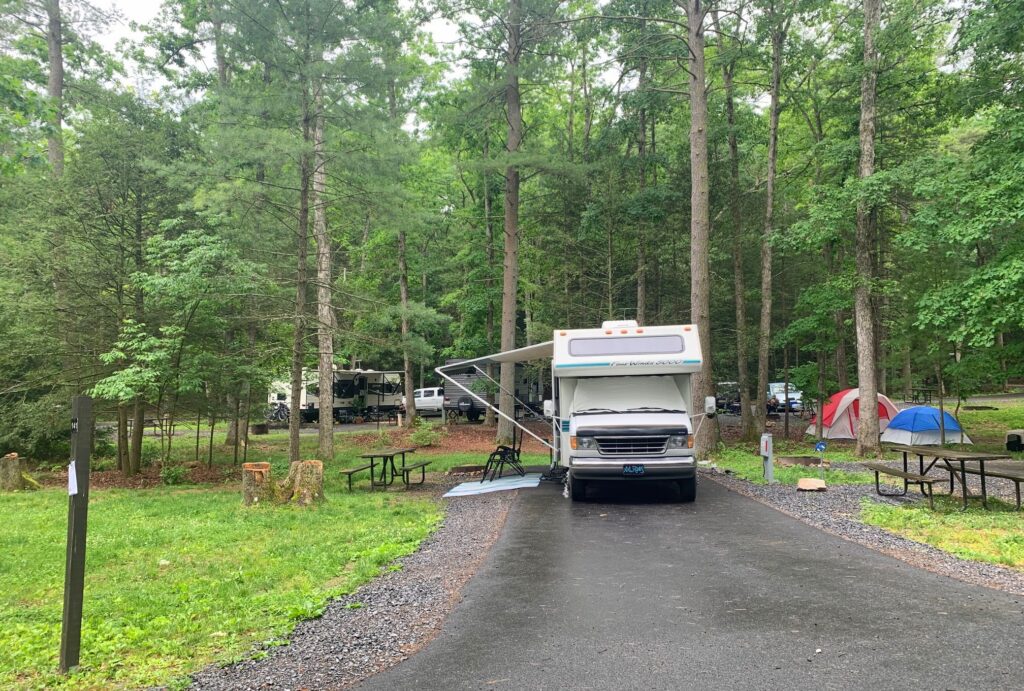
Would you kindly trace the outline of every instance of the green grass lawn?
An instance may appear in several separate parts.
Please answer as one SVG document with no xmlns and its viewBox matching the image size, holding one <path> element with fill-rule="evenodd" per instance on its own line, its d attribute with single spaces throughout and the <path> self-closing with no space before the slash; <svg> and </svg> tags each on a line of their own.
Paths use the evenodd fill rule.
<svg viewBox="0 0 1024 691">
<path fill-rule="evenodd" d="M 278 507 L 243 508 L 237 488 L 188 487 L 138 491 L 109 490 L 93 492 L 90 504 L 81 668 L 68 679 L 56 674 L 61 617 L 67 501 L 65 492 L 54 490 L 3 496 L 0 506 L 0 688 L 108 688 L 180 683 L 184 675 L 214 660 L 225 661 L 244 655 L 256 643 L 285 637 L 297 620 L 316 616 L 330 597 L 349 592 L 378 573 L 381 566 L 415 549 L 440 521 L 442 511 L 436 503 L 397 492 L 344 492 L 338 479 L 327 473 L 327 503 L 313 510 Z"/>
<path fill-rule="evenodd" d="M 1014 399 L 1015 400 L 995 401 L 988 404 L 997 410 L 960 410 L 959 419 L 965 431 L 970 435 L 976 446 L 993 450 L 1005 450 L 1005 434 L 1007 430 L 1024 428 L 1024 400 Z M 955 408 L 947 407 L 948 411 L 952 414 Z"/>
<path fill-rule="evenodd" d="M 731 470 L 736 476 L 757 484 L 765 484 L 762 458 L 756 452 L 756 446 L 748 445 L 721 448 L 712 456 L 712 460 L 721 468 Z M 869 472 L 850 472 L 842 470 L 825 470 L 824 481 L 830 485 L 853 484 L 874 484 L 874 474 Z M 817 478 L 822 477 L 817 468 L 799 466 L 781 467 L 776 463 L 774 469 L 775 480 L 780 483 L 795 485 L 800 478 L 807 477 Z M 775 456 L 789 455 L 796 456 L 818 456 L 813 450 L 813 444 L 801 444 L 789 442 L 777 446 L 774 450 Z M 826 452 L 826 459 L 831 461 L 842 460 L 854 460 L 851 452 Z"/>
<path fill-rule="evenodd" d="M 381 566 L 412 551 L 440 522 L 443 508 L 435 502 L 396 488 L 369 493 L 369 473 L 355 475 L 351 494 L 338 470 L 365 462 L 358 455 L 372 448 L 393 445 L 389 434 L 358 443 L 350 434 L 336 434 L 336 457 L 324 460 L 326 504 L 312 510 L 283 507 L 243 508 L 237 482 L 213 486 L 182 486 L 143 490 L 95 489 L 90 500 L 89 527 L 81 668 L 67 679 L 56 674 L 62 607 L 67 501 L 63 489 L 2 496 L 0 506 L 0 688 L 96 688 L 180 685 L 188 673 L 214 661 L 228 661 L 246 655 L 256 643 L 283 639 L 298 620 L 316 616 L 331 597 L 349 592 L 379 573 Z M 288 466 L 286 430 L 252 437 L 246 461 L 270 461 L 274 479 L 284 479 Z M 428 472 L 442 472 L 454 466 L 485 463 L 486 452 L 448 453 L 439 448 L 422 448 L 408 460 L 431 460 Z M 212 460 L 231 478 L 241 478 L 230 448 L 216 443 Z M 190 463 L 195 461 L 195 438 L 179 437 L 174 439 L 172 463 Z M 317 458 L 317 435 L 301 436 L 301 457 Z M 548 464 L 546 454 L 523 454 L 525 464 Z M 158 440 L 145 438 L 149 459 L 158 457 Z M 201 439 L 200 457 L 205 465 L 207 439 Z M 95 459 L 94 465 L 114 467 L 111 459 Z"/>
<path fill-rule="evenodd" d="M 985 510 L 979 505 L 962 512 L 959 498 L 935 496 L 935 511 L 931 511 L 926 504 L 896 506 L 865 499 L 862 505 L 861 516 L 864 522 L 965 558 L 1024 569 L 1024 515 L 1015 510 L 1015 505 L 992 498 L 988 499 L 990 510 Z"/>
</svg>

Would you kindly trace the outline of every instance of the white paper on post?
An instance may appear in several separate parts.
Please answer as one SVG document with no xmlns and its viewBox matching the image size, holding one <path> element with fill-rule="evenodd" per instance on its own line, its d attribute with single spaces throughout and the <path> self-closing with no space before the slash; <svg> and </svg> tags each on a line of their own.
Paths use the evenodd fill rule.
<svg viewBox="0 0 1024 691">
<path fill-rule="evenodd" d="M 78 489 L 76 467 L 76 461 L 71 461 L 68 468 L 68 493 L 70 497 L 78 494 Z"/>
</svg>

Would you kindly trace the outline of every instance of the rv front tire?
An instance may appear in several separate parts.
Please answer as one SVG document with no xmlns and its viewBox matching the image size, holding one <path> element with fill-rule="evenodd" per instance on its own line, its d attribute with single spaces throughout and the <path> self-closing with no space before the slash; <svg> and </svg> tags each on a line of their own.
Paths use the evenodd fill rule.
<svg viewBox="0 0 1024 691">
<path fill-rule="evenodd" d="M 572 477 L 571 472 L 569 476 L 570 496 L 573 501 L 584 501 L 586 492 L 586 483 L 579 479 Z"/>
<path fill-rule="evenodd" d="M 678 481 L 680 492 L 680 501 L 686 503 L 694 502 L 696 497 L 697 483 L 696 477 L 691 478 Z"/>
</svg>

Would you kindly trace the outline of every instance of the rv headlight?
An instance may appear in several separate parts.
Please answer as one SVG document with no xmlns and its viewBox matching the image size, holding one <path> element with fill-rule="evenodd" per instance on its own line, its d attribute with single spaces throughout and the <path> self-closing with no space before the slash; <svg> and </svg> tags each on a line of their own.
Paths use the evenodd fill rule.
<svg viewBox="0 0 1024 691">
<path fill-rule="evenodd" d="M 673 449 L 687 448 L 687 435 L 675 435 L 668 438 L 668 448 Z"/>
<path fill-rule="evenodd" d="M 571 446 L 573 449 L 588 450 L 592 450 L 597 448 L 595 437 L 584 437 L 580 436 L 578 437 L 571 437 Z"/>
</svg>

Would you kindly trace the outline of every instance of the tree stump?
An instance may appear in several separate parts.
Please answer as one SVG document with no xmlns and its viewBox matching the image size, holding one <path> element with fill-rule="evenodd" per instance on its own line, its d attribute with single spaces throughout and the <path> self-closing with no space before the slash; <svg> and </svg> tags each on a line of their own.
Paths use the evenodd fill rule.
<svg viewBox="0 0 1024 691">
<path fill-rule="evenodd" d="M 324 500 L 323 483 L 323 463 L 318 460 L 305 460 L 291 463 L 288 475 L 280 487 L 280 502 L 285 503 L 294 503 L 304 507 Z"/>
<path fill-rule="evenodd" d="M 243 503 L 246 507 L 264 503 L 270 503 L 274 501 L 277 489 L 271 478 L 271 465 L 265 462 L 242 463 L 242 481 Z"/>
<path fill-rule="evenodd" d="M 22 460 L 17 453 L 10 453 L 0 458 L 0 491 L 19 491 L 24 489 L 23 468 Z"/>
</svg>

